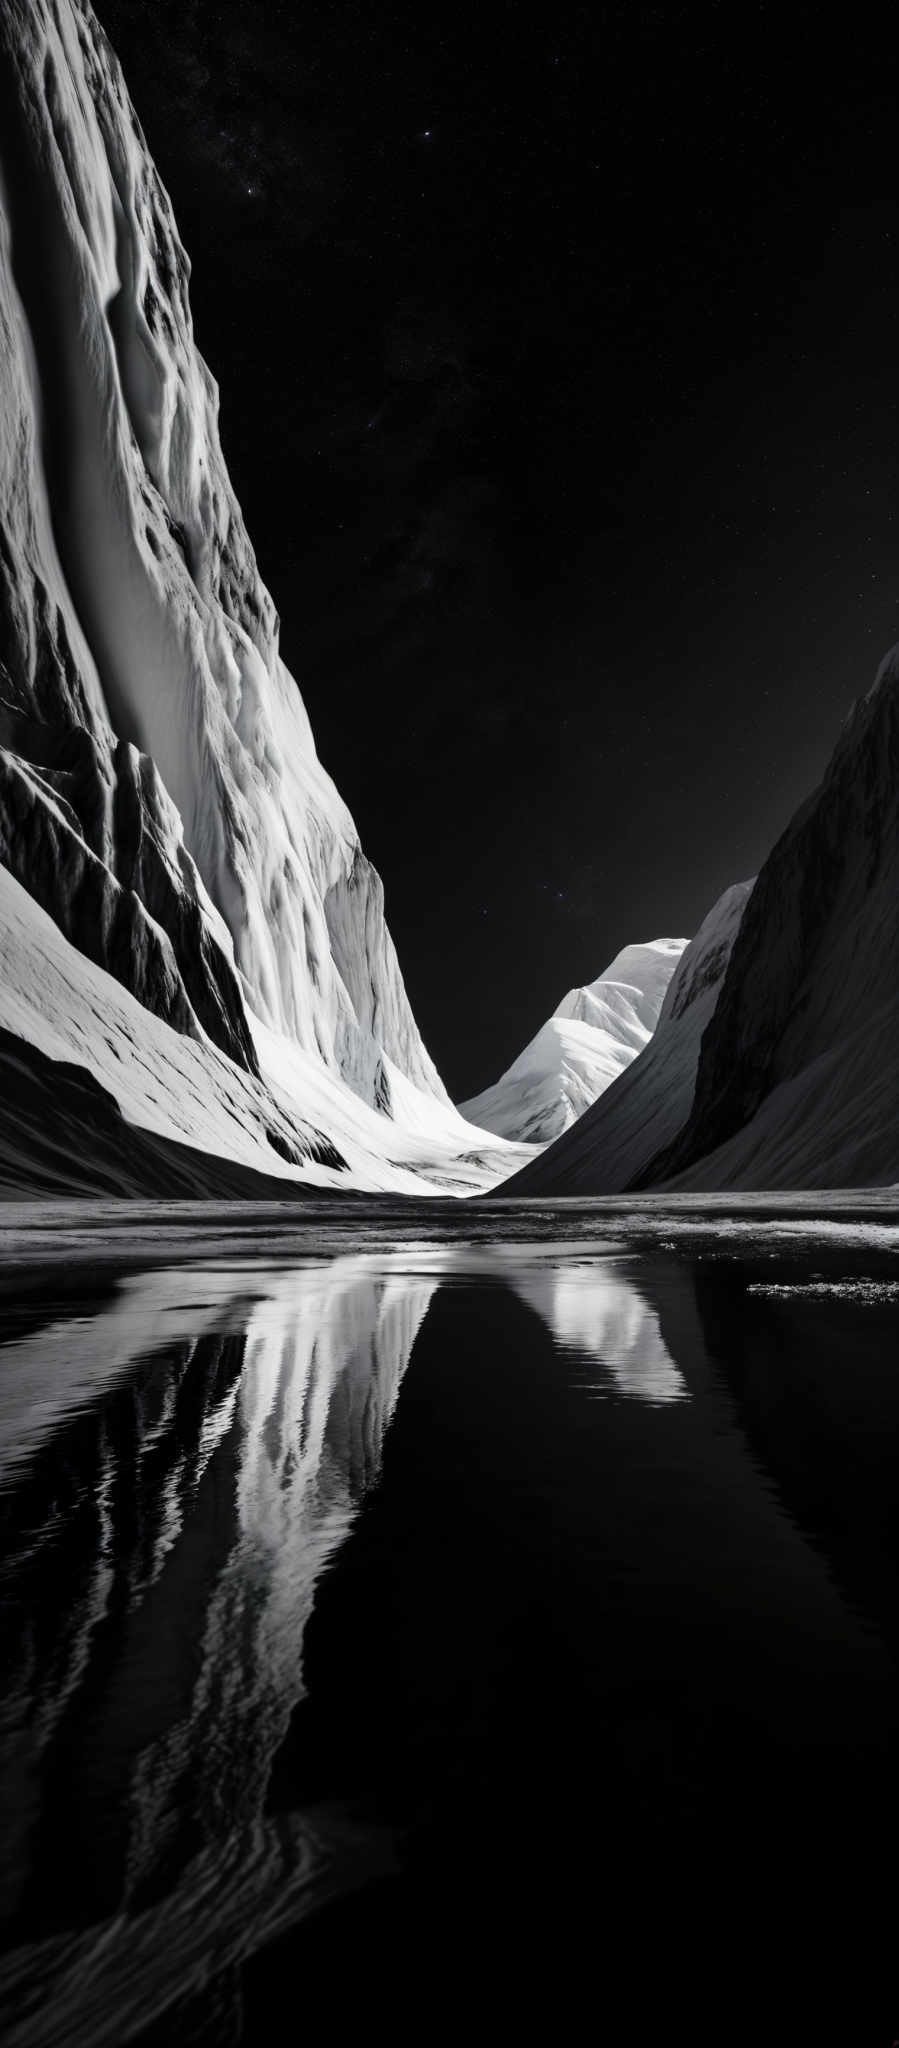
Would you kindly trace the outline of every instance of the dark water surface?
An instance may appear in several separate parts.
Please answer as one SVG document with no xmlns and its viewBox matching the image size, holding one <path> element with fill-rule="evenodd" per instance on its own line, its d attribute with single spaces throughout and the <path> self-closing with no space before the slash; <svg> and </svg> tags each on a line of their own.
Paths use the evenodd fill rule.
<svg viewBox="0 0 899 2048">
<path fill-rule="evenodd" d="M 3 1641 L 0 2009 L 7 2044 L 248 2043 L 376 2034 L 424 2042 L 453 2034 L 656 2041 L 891 2044 L 899 2032 L 896 1883 L 899 1716 L 899 1233 L 890 1219 L 616 1217 L 567 1205 L 493 1228 L 371 1225 L 233 1235 L 225 1250 L 205 1232 L 104 1261 L 102 1219 L 92 1218 L 90 1259 L 57 1235 L 52 1263 L 5 1264 L 0 1299 L 0 1510 Z"/>
</svg>

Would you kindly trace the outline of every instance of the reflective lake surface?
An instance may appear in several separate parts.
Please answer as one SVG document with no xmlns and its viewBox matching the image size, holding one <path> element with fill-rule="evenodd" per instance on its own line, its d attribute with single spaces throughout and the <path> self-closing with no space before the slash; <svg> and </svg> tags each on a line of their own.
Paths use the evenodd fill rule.
<svg viewBox="0 0 899 2048">
<path fill-rule="evenodd" d="M 0 1509 L 3 1639 L 0 2013 L 7 2044 L 261 2042 L 325 2026 L 340 2038 L 376 2028 L 416 2042 L 459 2032 L 592 2034 L 615 2043 L 674 2039 L 891 2043 L 899 2032 L 895 1889 L 899 1707 L 899 1231 L 887 1213 L 827 1220 L 611 1213 L 571 1204 L 479 1220 L 350 1216 L 201 1222 L 172 1234 L 159 1215 L 119 1238 L 97 1213 L 39 1243 L 19 1219 L 0 1265 Z"/>
</svg>

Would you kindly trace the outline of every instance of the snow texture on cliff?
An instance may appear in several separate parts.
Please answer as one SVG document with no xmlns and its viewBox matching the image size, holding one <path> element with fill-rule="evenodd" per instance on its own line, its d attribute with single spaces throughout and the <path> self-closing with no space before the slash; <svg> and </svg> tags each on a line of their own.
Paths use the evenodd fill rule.
<svg viewBox="0 0 899 2048">
<path fill-rule="evenodd" d="M 261 579 L 221 453 L 217 387 L 194 343 L 188 292 L 190 265 L 112 50 L 86 0 L 7 0 L 0 36 L 0 859 L 77 949 L 176 1034 L 215 1047 L 251 1077 L 261 1070 L 251 1011 L 269 1049 L 286 1046 L 381 1114 L 383 1153 L 396 1153 L 396 1098 L 422 1118 L 433 1104 L 443 1127 L 455 1115 L 416 1028 L 384 917 L 381 882 L 362 852 L 351 816 L 318 758 L 299 690 L 278 656 L 278 615 Z M 456 1118 L 459 1150 L 472 1136 Z"/>
<path fill-rule="evenodd" d="M 386 1070 L 403 1112 L 402 1120 L 387 1118 L 350 1091 L 320 1058 L 276 1037 L 251 1018 L 268 1078 L 260 1078 L 213 1045 L 201 1030 L 185 1034 L 145 1008 L 103 969 L 83 957 L 21 885 L 0 865 L 0 1194 L 103 1193 L 125 1195 L 292 1197 L 305 1186 L 425 1194 L 468 1194 L 491 1186 L 527 1154 L 464 1124 L 454 1110 L 428 1099 L 389 1064 Z"/>
<path fill-rule="evenodd" d="M 509 1139 L 546 1146 L 581 1117 L 647 1045 L 655 1029 L 667 989 L 687 944 L 686 939 L 660 939 L 624 948 L 595 982 L 570 992 L 496 1084 L 459 1106 L 462 1114 L 472 1122 Z"/>
<path fill-rule="evenodd" d="M 702 1036 L 714 1009 L 752 883 L 730 887 L 706 918 L 696 936 L 682 952 L 667 988 L 653 1037 L 590 1109 L 542 1154 L 511 1179 L 502 1192 L 526 1195 L 590 1195 L 620 1192 L 637 1184 L 653 1157 L 675 1137 L 688 1116 L 692 1103 Z"/>
</svg>

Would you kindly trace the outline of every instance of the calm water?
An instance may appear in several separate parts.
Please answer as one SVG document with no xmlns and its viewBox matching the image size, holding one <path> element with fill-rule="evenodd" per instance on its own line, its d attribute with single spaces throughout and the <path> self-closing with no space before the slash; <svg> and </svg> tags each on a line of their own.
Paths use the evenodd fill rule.
<svg viewBox="0 0 899 2048">
<path fill-rule="evenodd" d="M 224 1249 L 206 1230 L 103 1263 L 98 1218 L 91 1256 L 4 1269 L 0 1377 L 3 1663 L 0 2001 L 7 2044 L 227 2044 L 373 2032 L 424 2043 L 450 2032 L 630 2041 L 891 2044 L 899 2032 L 895 1865 L 899 1744 L 899 1234 L 889 1221 L 784 1224 L 602 1217 L 570 1206 L 532 1219 L 531 1242 L 480 1224 L 478 1241 L 364 1224 L 238 1232 Z"/>
</svg>

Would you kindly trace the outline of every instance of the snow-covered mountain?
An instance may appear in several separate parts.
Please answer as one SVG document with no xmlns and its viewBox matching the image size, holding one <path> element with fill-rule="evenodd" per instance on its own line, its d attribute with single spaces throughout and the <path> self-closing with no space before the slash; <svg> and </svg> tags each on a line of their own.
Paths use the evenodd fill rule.
<svg viewBox="0 0 899 2048">
<path fill-rule="evenodd" d="M 691 1108 L 703 1032 L 712 1016 L 752 883 L 746 882 L 726 890 L 691 942 L 664 942 L 678 948 L 677 963 L 670 977 L 654 1033 L 587 1112 L 545 1151 L 516 1174 L 502 1191 L 516 1195 L 614 1193 L 635 1185 L 655 1155 L 677 1135 Z"/>
<path fill-rule="evenodd" d="M 361 1113 L 363 1152 L 378 1132 L 379 1181 L 404 1184 L 407 1128 L 421 1172 L 421 1131 L 429 1129 L 441 1183 L 449 1160 L 484 1145 L 453 1110 L 415 1024 L 384 917 L 381 881 L 363 854 L 351 816 L 318 758 L 301 695 L 278 655 L 279 618 L 259 573 L 219 446 L 217 388 L 194 343 L 188 293 L 190 265 L 112 50 L 86 0 L 7 0 L 0 24 L 5 81 L 0 163 L 0 863 L 73 947 L 75 956 L 120 986 L 101 1000 L 93 979 L 81 1010 L 116 1009 L 123 991 L 199 1064 L 216 1090 L 223 1056 L 235 1090 L 266 1077 L 280 1106 L 268 1138 L 295 1176 L 320 1177 L 316 1154 L 332 1143 L 351 1177 L 358 1166 L 336 1136 Z M 46 1020 L 41 989 L 27 976 L 8 995 L 18 1036 L 39 1045 Z M 94 1072 L 108 1059 L 86 1028 L 68 1056 Z M 130 1079 L 112 1092 L 129 1119 L 147 1120 Z M 475 1164 L 473 1185 L 504 1170 Z M 149 1028 L 130 1016 L 135 1045 Z"/>
<path fill-rule="evenodd" d="M 761 869 L 738 934 L 721 994 L 703 1044 L 691 1114 L 675 1143 L 652 1164 L 652 1183 L 687 1188 L 827 1188 L 899 1184 L 899 647 L 884 659 L 871 692 L 852 708 L 821 785 L 800 809 Z"/>
<path fill-rule="evenodd" d="M 507 1139 L 547 1145 L 577 1121 L 645 1048 L 656 1028 L 666 991 L 688 942 L 684 939 L 660 939 L 624 948 L 595 982 L 570 991 L 497 1083 L 459 1106 L 466 1119 Z"/>
<path fill-rule="evenodd" d="M 512 1194 L 596 1194 L 630 1189 L 735 1190 L 893 1186 L 899 1179 L 899 647 L 886 656 L 871 692 L 852 709 L 822 783 L 802 806 L 766 860 L 754 885 L 727 892 L 682 958 L 650 1045 L 580 1122 L 507 1184 Z"/>
<path fill-rule="evenodd" d="M 384 918 L 382 887 L 316 748 L 299 692 L 278 655 L 278 615 L 261 579 L 219 446 L 217 388 L 194 343 L 188 294 L 190 266 L 112 51 L 86 0 L 5 0 L 0 34 L 0 1189 L 179 1192 L 319 1185 L 465 1194 L 507 1178 L 511 1192 L 610 1191 L 628 1186 L 811 1187 L 899 1181 L 899 651 L 849 719 L 827 774 L 766 861 L 753 891 L 730 890 L 682 956 L 661 1002 L 681 942 L 626 950 L 599 981 L 569 996 L 499 1082 L 464 1107 L 490 1135 L 454 1110 L 419 1035 Z"/>
</svg>

